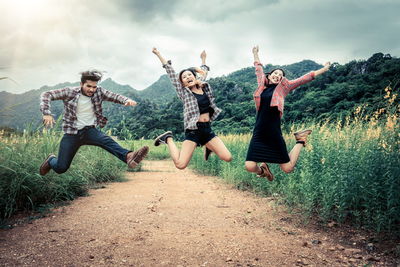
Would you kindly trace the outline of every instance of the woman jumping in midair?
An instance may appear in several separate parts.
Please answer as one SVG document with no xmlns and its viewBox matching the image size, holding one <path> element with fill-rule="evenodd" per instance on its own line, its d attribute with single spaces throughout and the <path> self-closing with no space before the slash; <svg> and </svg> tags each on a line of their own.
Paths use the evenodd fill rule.
<svg viewBox="0 0 400 267">
<path fill-rule="evenodd" d="M 232 158 L 231 154 L 219 137 L 215 135 L 210 126 L 210 122 L 216 119 L 221 110 L 216 106 L 212 89 L 208 83 L 196 78 L 196 73 L 205 77 L 209 68 L 205 64 L 206 54 L 204 51 L 201 55 L 202 61 L 202 65 L 201 69 L 195 68 L 184 69 L 177 75 L 171 65 L 171 62 L 165 60 L 157 49 L 153 48 L 152 52 L 159 58 L 171 81 L 176 90 L 178 96 L 183 103 L 185 138 L 182 144 L 181 151 L 177 148 L 173 140 L 173 136 L 170 131 L 166 132 L 155 139 L 155 146 L 162 144 L 167 144 L 172 158 L 175 165 L 178 169 L 184 169 L 188 164 L 196 147 L 205 145 L 206 147 L 204 156 L 206 160 L 211 152 L 215 152 L 218 157 L 223 160 L 229 162 Z"/>
<path fill-rule="evenodd" d="M 325 63 L 324 67 L 316 71 L 311 72 L 295 80 L 288 80 L 285 76 L 283 69 L 275 69 L 270 72 L 265 74 L 258 55 L 259 48 L 256 45 L 252 50 L 254 57 L 258 87 L 253 96 L 256 104 L 257 116 L 252 138 L 249 146 L 245 164 L 246 170 L 250 172 L 256 173 L 261 177 L 265 177 L 272 182 L 274 177 L 266 163 L 277 163 L 285 173 L 289 173 L 293 171 L 299 156 L 302 147 L 306 145 L 307 137 L 311 132 L 311 130 L 305 130 L 294 133 L 296 140 L 296 144 L 288 155 L 285 141 L 282 136 L 281 127 L 281 118 L 283 114 L 284 100 L 288 93 L 301 85 L 311 81 L 317 76 L 327 71 L 330 66 L 329 62 Z M 256 163 L 261 163 L 260 166 Z"/>
</svg>

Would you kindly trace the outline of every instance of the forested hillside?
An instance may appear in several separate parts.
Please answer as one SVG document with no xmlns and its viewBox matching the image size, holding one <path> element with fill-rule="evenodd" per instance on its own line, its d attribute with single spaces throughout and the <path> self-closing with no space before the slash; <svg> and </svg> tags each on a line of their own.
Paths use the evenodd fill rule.
<svg viewBox="0 0 400 267">
<path fill-rule="evenodd" d="M 389 85 L 397 92 L 400 79 L 400 59 L 379 52 L 366 60 L 352 61 L 344 65 L 334 63 L 330 71 L 318 77 L 313 81 L 300 87 L 288 95 L 285 102 L 285 109 L 283 121 L 287 125 L 294 121 L 314 120 L 321 121 L 340 118 L 349 114 L 357 106 L 361 104 L 367 104 L 367 110 L 376 110 L 384 105 L 384 88 Z M 179 138 L 183 132 L 183 126 L 182 105 L 166 75 L 162 75 L 154 84 L 139 92 L 128 85 L 121 85 L 108 78 L 100 84 L 110 90 L 130 97 L 138 102 L 138 106 L 130 108 L 106 102 L 104 111 L 109 120 L 106 130 L 111 130 L 113 135 L 117 135 L 121 138 L 151 138 L 166 130 L 172 130 Z M 217 104 L 223 111 L 218 119 L 212 124 L 215 131 L 222 133 L 243 133 L 251 131 L 255 120 L 255 109 L 252 95 L 257 86 L 253 67 L 247 67 L 225 76 L 213 78 L 208 81 L 213 89 L 216 96 Z M 16 95 L 0 91 L 0 125 L 20 129 L 30 123 L 35 127 L 39 127 L 41 120 L 41 115 L 39 111 L 39 96 L 42 91 L 78 84 L 65 83 L 52 87 L 45 86 L 37 90 L 32 90 L 20 95 Z M 305 60 L 291 65 L 280 66 L 266 65 L 265 72 L 279 66 L 286 71 L 287 79 L 293 79 L 322 66 L 310 60 Z M 60 101 L 56 101 L 52 106 L 53 113 L 59 116 L 62 112 L 62 106 Z"/>
<path fill-rule="evenodd" d="M 367 60 L 353 61 L 344 65 L 334 64 L 330 71 L 318 77 L 313 81 L 296 89 L 286 98 L 283 122 L 287 125 L 294 121 L 302 121 L 309 120 L 324 121 L 328 119 L 334 120 L 351 114 L 355 107 L 361 104 L 367 104 L 366 110 L 374 111 L 385 105 L 384 88 L 389 85 L 397 92 L 400 79 L 400 60 L 381 53 L 377 53 Z M 217 105 L 224 110 L 218 119 L 212 124 L 215 131 L 222 133 L 244 133 L 252 131 L 255 120 L 255 108 L 252 95 L 257 86 L 253 67 L 248 67 L 221 77 L 213 78 L 208 81 L 212 87 L 216 96 Z M 166 130 L 172 130 L 178 137 L 182 136 L 183 126 L 182 105 L 179 99 L 175 96 L 165 107 L 162 101 L 153 102 L 147 101 L 141 102 L 138 107 L 130 110 L 120 109 L 122 118 L 110 116 L 110 122 L 108 126 L 117 135 L 122 137 L 151 138 Z M 275 66 L 269 65 L 265 66 L 265 71 L 278 67 L 285 69 L 288 79 L 294 79 L 312 70 L 316 70 L 322 66 L 312 61 L 304 60 L 304 61 L 286 66 Z"/>
</svg>

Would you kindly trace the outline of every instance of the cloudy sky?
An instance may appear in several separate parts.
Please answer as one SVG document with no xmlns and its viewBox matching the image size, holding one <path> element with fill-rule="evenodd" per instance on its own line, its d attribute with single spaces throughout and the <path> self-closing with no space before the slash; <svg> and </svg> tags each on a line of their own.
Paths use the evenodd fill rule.
<svg viewBox="0 0 400 267">
<path fill-rule="evenodd" d="M 158 60 L 151 52 L 152 47 L 157 47 L 166 59 L 172 59 L 175 69 L 198 65 L 200 61 L 199 55 L 204 48 L 208 54 L 207 62 L 211 67 L 210 77 L 229 73 L 252 64 L 251 46 L 258 44 L 260 48 L 260 57 L 263 63 L 288 64 L 308 59 L 321 63 L 328 61 L 346 63 L 354 59 L 365 59 L 377 52 L 389 53 L 400 57 L 400 1 L 396 0 L 212 0 L 193 1 L 181 0 L 0 0 L 1 15 L 0 20 L 0 77 L 12 77 L 18 84 L 8 80 L 0 80 L 0 91 L 19 93 L 46 85 L 54 85 L 61 82 L 79 80 L 79 72 L 91 68 L 107 71 L 105 78 L 109 77 L 122 84 L 128 84 L 137 89 L 144 89 L 159 78 L 164 72 Z"/>
</svg>

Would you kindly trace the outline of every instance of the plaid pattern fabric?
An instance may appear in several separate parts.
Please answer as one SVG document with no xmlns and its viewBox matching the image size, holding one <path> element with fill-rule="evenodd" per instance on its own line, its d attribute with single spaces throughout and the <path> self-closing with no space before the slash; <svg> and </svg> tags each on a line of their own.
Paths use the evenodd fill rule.
<svg viewBox="0 0 400 267">
<path fill-rule="evenodd" d="M 79 96 L 81 95 L 81 87 L 75 87 L 71 88 L 67 87 L 67 88 L 60 89 L 44 92 L 41 94 L 40 101 L 40 109 L 43 115 L 52 115 L 50 109 L 50 101 L 55 100 L 63 100 L 64 104 L 64 108 L 63 121 L 62 126 L 64 133 L 69 134 L 77 134 L 78 130 L 76 126 L 77 121 L 77 117 L 76 113 Z M 96 118 L 96 126 L 104 127 L 107 122 L 107 118 L 102 115 L 102 101 L 109 101 L 121 104 L 125 104 L 128 99 L 127 97 L 111 92 L 99 86 L 91 99 L 93 105 L 94 111 Z"/>
<path fill-rule="evenodd" d="M 315 75 L 314 72 L 309 72 L 311 73 L 306 74 L 299 78 L 294 80 L 288 80 L 287 78 L 283 77 L 280 83 L 276 87 L 272 97 L 270 106 L 276 106 L 280 112 L 282 118 L 284 107 L 284 100 L 287 95 L 292 91 L 298 87 L 313 80 Z M 261 98 L 261 94 L 266 87 L 265 85 L 267 78 L 263 70 L 263 67 L 261 63 L 256 61 L 254 64 L 255 68 L 255 72 L 257 79 L 258 87 L 253 95 L 257 112 L 260 107 Z"/>
<path fill-rule="evenodd" d="M 183 87 L 179 80 L 179 78 L 172 67 L 169 60 L 168 63 L 163 66 L 165 68 L 168 75 L 172 83 L 176 90 L 178 96 L 183 103 L 184 107 L 184 129 L 196 130 L 197 128 L 196 123 L 199 121 L 200 113 L 197 100 L 189 88 Z M 208 83 L 204 83 L 203 91 L 206 93 L 210 101 L 210 107 L 215 111 L 209 121 L 215 120 L 221 112 L 221 109 L 218 108 L 215 103 L 215 98 L 213 94 L 212 89 Z M 205 71 L 208 72 L 208 67 L 204 65 L 200 67 Z M 204 81 L 207 74 L 200 78 L 200 80 Z"/>
</svg>

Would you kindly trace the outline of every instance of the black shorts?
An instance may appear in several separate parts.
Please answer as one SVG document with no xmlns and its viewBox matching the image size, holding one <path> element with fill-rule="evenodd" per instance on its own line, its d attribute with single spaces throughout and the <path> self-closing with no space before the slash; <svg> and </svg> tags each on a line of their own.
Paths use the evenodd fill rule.
<svg viewBox="0 0 400 267">
<path fill-rule="evenodd" d="M 194 130 L 186 129 L 185 132 L 185 140 L 189 140 L 194 142 L 199 146 L 203 146 L 216 136 L 216 134 L 212 131 L 210 122 L 197 122 L 197 125 L 198 129 Z"/>
</svg>

